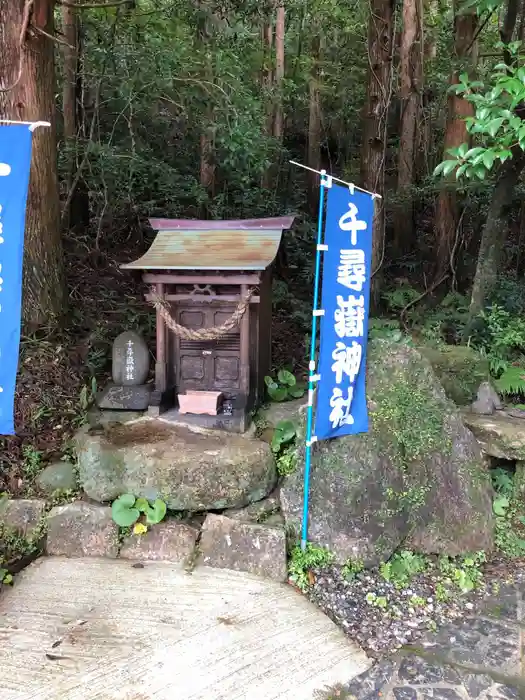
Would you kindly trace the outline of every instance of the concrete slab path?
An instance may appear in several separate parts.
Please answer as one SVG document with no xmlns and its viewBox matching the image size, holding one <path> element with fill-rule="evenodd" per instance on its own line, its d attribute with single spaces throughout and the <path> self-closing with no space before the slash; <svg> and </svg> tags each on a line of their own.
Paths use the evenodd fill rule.
<svg viewBox="0 0 525 700">
<path fill-rule="evenodd" d="M 20 574 L 13 589 L 3 588 L 0 597 L 0 698 L 10 700 L 312 700 L 317 690 L 353 679 L 370 666 L 368 658 L 323 614 L 289 586 L 230 571 L 200 567 L 190 574 L 174 564 L 150 563 L 138 568 L 123 560 L 93 559 L 69 559 L 53 557 L 40 559 Z"/>
</svg>

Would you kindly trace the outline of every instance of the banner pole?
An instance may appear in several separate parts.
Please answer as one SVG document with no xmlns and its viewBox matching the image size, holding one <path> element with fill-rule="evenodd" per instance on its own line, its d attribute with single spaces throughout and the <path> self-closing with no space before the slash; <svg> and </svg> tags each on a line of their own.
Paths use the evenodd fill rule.
<svg viewBox="0 0 525 700">
<path fill-rule="evenodd" d="M 307 542 L 308 532 L 309 490 L 311 463 L 311 454 L 313 423 L 313 402 L 315 381 L 316 359 L 317 314 L 319 302 L 320 270 L 323 233 L 323 224 L 325 189 L 331 187 L 332 178 L 326 175 L 326 171 L 322 169 L 321 174 L 320 188 L 315 265 L 313 309 L 312 318 L 309 365 L 308 397 L 305 454 L 304 485 L 301 548 L 305 552 Z"/>
</svg>

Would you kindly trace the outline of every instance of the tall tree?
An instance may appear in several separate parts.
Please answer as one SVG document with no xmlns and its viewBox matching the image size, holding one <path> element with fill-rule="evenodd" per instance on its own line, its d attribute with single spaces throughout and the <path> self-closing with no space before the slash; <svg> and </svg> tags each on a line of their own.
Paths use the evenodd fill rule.
<svg viewBox="0 0 525 700">
<path fill-rule="evenodd" d="M 436 256 L 435 281 L 439 282 L 450 270 L 450 260 L 459 222 L 459 211 L 454 174 L 450 175 L 448 182 L 444 183 L 439 193 L 436 208 Z M 448 96 L 447 115 L 444 143 L 444 159 L 450 149 L 457 148 L 463 143 L 468 143 L 469 139 L 465 119 L 474 115 L 474 105 L 452 89 L 459 83 L 459 71 L 456 69 L 451 72 L 449 83 L 451 89 Z M 476 34 L 478 22 L 475 12 L 461 14 L 456 0 L 454 4 L 454 50 L 456 63 L 464 62 L 470 55 L 470 63 L 475 65 Z"/>
<path fill-rule="evenodd" d="M 392 93 L 393 18 L 394 4 L 393 0 L 371 0 L 368 24 L 368 56 L 367 95 L 364 110 L 363 138 L 361 156 L 361 179 L 363 187 L 375 193 L 382 194 L 384 189 L 385 166 L 388 112 Z M 381 268 L 383 263 L 385 243 L 385 213 L 384 200 L 377 198 L 375 202 L 375 209 L 373 230 L 372 265 L 374 274 L 371 290 L 372 307 L 379 303 L 381 280 Z"/>
<path fill-rule="evenodd" d="M 63 255 L 60 231 L 60 212 L 58 186 L 54 96 L 55 89 L 54 44 L 48 37 L 53 34 L 53 3 L 49 0 L 0 0 L 0 118 L 27 121 L 49 120 L 52 124 L 52 128 L 38 128 L 34 134 L 33 151 L 26 219 L 25 239 L 23 302 L 23 319 L 28 330 L 45 325 L 55 325 L 63 314 L 66 298 Z"/>
<path fill-rule="evenodd" d="M 399 56 L 399 95 L 401 106 L 397 183 L 397 194 L 400 201 L 397 206 L 394 224 L 395 246 L 397 252 L 402 252 L 405 246 L 411 242 L 413 237 L 413 200 L 411 190 L 414 183 L 416 138 L 418 117 L 420 106 L 423 73 L 422 10 L 421 0 L 403 0 L 402 15 L 402 27 Z"/>
<path fill-rule="evenodd" d="M 504 141 L 509 158 L 500 166 L 486 221 L 482 232 L 475 275 L 472 289 L 468 323 L 465 328 L 464 335 L 467 340 L 476 318 L 486 305 L 495 288 L 500 269 L 501 256 L 507 237 L 509 207 L 513 199 L 516 186 L 525 167 L 525 140 L 520 132 L 525 118 L 525 89 L 517 101 L 515 93 L 507 96 L 517 119 L 517 126 L 509 121 L 515 131 L 512 148 L 508 152 L 508 142 Z M 506 12 L 500 32 L 500 38 L 505 47 L 503 54 L 509 76 L 512 79 L 517 62 L 517 55 L 511 52 L 509 45 L 512 40 L 516 26 L 520 4 L 519 0 L 507 0 Z M 492 104 L 497 100 L 491 100 Z"/>
<path fill-rule="evenodd" d="M 204 114 L 204 122 L 201 128 L 200 143 L 200 184 L 208 194 L 209 198 L 213 198 L 215 190 L 215 170 L 214 151 L 215 131 L 213 118 L 214 114 L 214 104 L 212 96 L 206 93 L 206 104 Z M 213 85 L 213 62 L 212 55 L 213 15 L 212 10 L 207 8 L 204 1 L 201 5 L 201 12 L 198 23 L 198 35 L 199 43 L 203 56 L 203 66 L 202 70 L 203 84 Z M 205 202 L 202 208 L 204 217 L 208 212 L 208 208 Z"/>
<path fill-rule="evenodd" d="M 318 171 L 321 169 L 321 113 L 320 90 L 320 66 L 321 42 L 319 30 L 316 25 L 313 30 L 311 53 L 311 63 L 309 79 L 309 114 L 307 144 L 308 152 L 306 165 Z M 319 180 L 317 174 L 308 172 L 308 201 L 312 215 L 316 216 L 318 205 L 317 200 L 318 184 Z"/>
<path fill-rule="evenodd" d="M 460 83 L 457 90 L 474 109 L 474 116 L 466 121 L 467 134 L 475 133 L 479 145 L 470 149 L 465 141 L 435 171 L 445 176 L 455 171 L 457 177 L 478 178 L 485 179 L 487 172 L 496 171 L 495 185 L 482 232 L 474 281 L 472 289 L 468 320 L 463 332 L 464 340 L 468 340 L 480 313 L 488 303 L 495 288 L 500 269 L 501 258 L 506 239 L 508 226 L 508 215 L 518 181 L 525 167 L 525 88 L 519 75 L 524 69 L 518 67 L 518 49 L 511 44 L 518 16 L 519 0 L 507 0 L 506 14 L 500 32 L 505 63 L 494 67 L 485 85 L 480 82 L 472 84 L 466 75 L 460 76 Z"/>
<path fill-rule="evenodd" d="M 276 14 L 275 37 L 275 83 L 277 95 L 273 126 L 273 134 L 276 139 L 282 140 L 284 115 L 283 110 L 283 84 L 285 72 L 285 11 L 284 0 L 279 0 L 277 5 Z"/>
<path fill-rule="evenodd" d="M 62 98 L 63 126 L 63 133 L 66 155 L 66 185 L 68 194 L 65 200 L 62 215 L 62 222 L 66 228 L 80 224 L 86 226 L 89 222 L 89 198 L 87 188 L 83 179 L 75 172 L 77 164 L 76 154 L 79 131 L 83 125 L 81 63 L 80 14 L 78 10 L 71 5 L 62 5 L 61 9 L 62 25 L 62 32 L 65 40 L 62 45 L 63 65 L 64 72 Z"/>
</svg>

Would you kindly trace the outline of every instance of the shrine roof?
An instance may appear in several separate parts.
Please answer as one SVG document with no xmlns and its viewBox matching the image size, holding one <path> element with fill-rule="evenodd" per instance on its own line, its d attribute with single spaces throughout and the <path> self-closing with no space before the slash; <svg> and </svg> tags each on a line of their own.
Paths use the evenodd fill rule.
<svg viewBox="0 0 525 700">
<path fill-rule="evenodd" d="M 264 270 L 273 262 L 279 247 L 283 230 L 292 227 L 295 216 L 243 220 L 215 221 L 151 219 L 150 224 L 157 234 L 148 251 L 136 261 L 121 265 L 122 269 L 162 270 Z"/>
</svg>

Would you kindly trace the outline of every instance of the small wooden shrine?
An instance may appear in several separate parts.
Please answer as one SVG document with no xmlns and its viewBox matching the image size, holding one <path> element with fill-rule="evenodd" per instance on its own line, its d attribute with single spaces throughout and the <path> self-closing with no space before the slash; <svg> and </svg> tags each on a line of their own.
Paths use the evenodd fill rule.
<svg viewBox="0 0 525 700">
<path fill-rule="evenodd" d="M 247 427 L 251 409 L 264 398 L 264 377 L 269 373 L 271 361 L 271 323 L 272 305 L 271 266 L 276 256 L 284 230 L 292 227 L 294 216 L 285 217 L 247 220 L 215 221 L 151 219 L 150 224 L 157 234 L 149 250 L 136 261 L 122 265 L 123 269 L 144 271 L 143 278 L 150 288 L 146 298 L 156 307 L 156 348 L 155 387 L 150 400 L 149 413 L 178 421 L 179 413 L 178 395 L 196 394 L 205 398 L 204 392 L 214 392 L 222 398 L 215 415 L 184 414 L 184 420 L 208 427 L 216 427 L 242 433 Z"/>
</svg>

